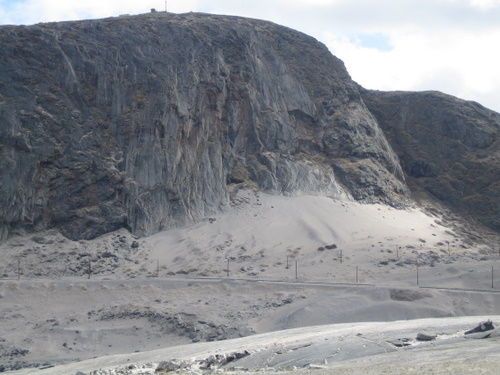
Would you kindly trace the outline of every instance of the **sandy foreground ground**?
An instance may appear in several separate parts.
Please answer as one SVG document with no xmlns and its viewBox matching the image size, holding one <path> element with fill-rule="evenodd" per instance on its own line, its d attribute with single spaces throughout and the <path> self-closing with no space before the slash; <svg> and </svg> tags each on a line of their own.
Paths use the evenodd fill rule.
<svg viewBox="0 0 500 375">
<path fill-rule="evenodd" d="M 464 331 L 478 320 L 486 317 L 463 317 L 455 318 L 425 319 L 384 323 L 357 323 L 317 326 L 274 332 L 218 342 L 193 344 L 139 353 L 103 357 L 37 371 L 41 375 L 91 374 L 96 375 L 149 375 L 164 373 L 200 374 L 204 372 L 234 374 L 272 373 L 323 374 L 477 374 L 498 374 L 500 333 L 496 330 L 465 336 Z M 423 333 L 437 337 L 431 341 L 418 341 L 415 336 Z M 30 374 L 34 370 L 19 370 L 16 374 Z M 500 316 L 492 316 L 496 325 Z"/>
<path fill-rule="evenodd" d="M 280 331 L 297 328 L 300 335 L 317 330 L 307 327 L 334 324 L 356 322 L 356 327 L 365 327 L 361 322 L 388 322 L 424 318 L 446 318 L 427 328 L 438 332 L 439 325 L 451 336 L 489 317 L 495 317 L 500 312 L 500 257 L 496 248 L 480 242 L 451 226 L 438 213 L 430 214 L 416 208 L 400 210 L 381 205 L 368 205 L 316 196 L 282 197 L 247 191 L 240 194 L 224 212 L 199 222 L 140 239 L 123 230 L 89 241 L 71 241 L 52 230 L 33 235 L 18 235 L 1 245 L 0 282 L 0 372 L 27 368 L 18 373 L 63 374 L 89 373 L 103 367 L 111 357 L 116 370 L 136 358 L 136 367 L 115 373 L 148 374 L 162 361 L 183 359 L 177 354 L 195 352 L 206 345 L 211 351 L 234 346 L 223 340 L 274 332 L 267 340 L 267 348 L 283 340 Z M 419 332 L 399 324 L 397 334 L 388 324 L 380 333 L 387 351 L 365 351 L 358 348 L 358 336 L 354 337 L 352 353 L 360 350 L 367 362 L 354 361 L 355 355 L 337 356 L 323 368 L 324 360 L 333 347 L 313 351 L 321 354 L 312 357 L 301 349 L 303 360 L 271 365 L 277 354 L 270 349 L 261 361 L 253 358 L 247 367 L 242 357 L 238 366 L 213 365 L 228 371 L 237 366 L 249 372 L 268 367 L 278 371 L 329 371 L 335 364 L 337 371 L 366 371 L 380 367 L 398 366 L 394 356 L 400 354 L 416 361 L 420 357 L 405 353 L 410 349 L 430 358 L 439 358 L 438 351 L 412 346 L 401 349 L 385 342 L 397 336 L 412 338 Z M 63 370 L 52 367 L 42 370 L 35 369 L 83 360 L 92 360 Z M 439 346 L 450 345 L 464 351 L 470 341 L 462 338 Z M 489 353 L 490 345 L 474 339 L 480 353 Z M 156 350 L 163 353 L 154 361 L 143 353 Z M 199 371 L 196 360 L 182 371 Z M 484 316 L 451 320 L 447 317 Z M 248 352 L 257 344 L 248 341 Z M 314 346 L 326 338 L 320 335 Z"/>
</svg>

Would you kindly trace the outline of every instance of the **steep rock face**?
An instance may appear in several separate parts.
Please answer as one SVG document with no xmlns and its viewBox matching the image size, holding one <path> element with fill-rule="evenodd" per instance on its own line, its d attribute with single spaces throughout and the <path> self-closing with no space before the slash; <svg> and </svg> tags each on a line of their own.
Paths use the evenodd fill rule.
<svg viewBox="0 0 500 375">
<path fill-rule="evenodd" d="M 268 22 L 232 17 L 192 14 L 156 14 L 88 21 L 44 24 L 27 27 L 0 26 L 0 153 L 0 238 L 5 238 L 12 228 L 40 229 L 55 226 L 72 239 L 87 239 L 124 226 L 139 235 L 146 235 L 215 211 L 227 203 L 231 186 L 242 183 L 278 193 L 317 192 L 396 204 L 405 199 L 407 192 L 399 162 L 340 60 L 331 55 L 321 43 L 301 33 Z"/>
<path fill-rule="evenodd" d="M 424 189 L 446 204 L 464 214 L 471 215 L 492 229 L 500 231 L 500 114 L 483 107 L 477 103 L 463 100 L 437 92 L 386 92 L 361 90 L 365 102 L 378 121 L 400 159 L 410 187 Z"/>
</svg>

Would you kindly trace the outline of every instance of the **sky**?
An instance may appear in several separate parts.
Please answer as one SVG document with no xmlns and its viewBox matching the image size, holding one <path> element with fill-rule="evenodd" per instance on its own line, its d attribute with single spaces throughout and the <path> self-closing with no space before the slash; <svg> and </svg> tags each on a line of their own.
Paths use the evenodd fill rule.
<svg viewBox="0 0 500 375">
<path fill-rule="evenodd" d="M 313 36 L 325 44 L 333 54 L 343 60 L 353 79 L 366 88 L 382 90 L 437 90 L 469 100 L 474 100 L 490 108 L 500 112 L 500 0 L 210 0 L 167 0 L 168 11 L 180 13 L 194 11 L 244 16 L 269 20 L 298 30 Z M 30 24 L 41 22 L 95 18 L 149 12 L 150 8 L 165 10 L 165 0 L 64 0 L 0 0 L 0 24 Z"/>
</svg>

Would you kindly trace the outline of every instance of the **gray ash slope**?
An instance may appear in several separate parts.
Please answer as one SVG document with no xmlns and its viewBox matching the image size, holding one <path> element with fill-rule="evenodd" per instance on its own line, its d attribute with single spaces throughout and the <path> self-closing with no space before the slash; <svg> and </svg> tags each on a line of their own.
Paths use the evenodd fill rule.
<svg viewBox="0 0 500 375">
<path fill-rule="evenodd" d="M 358 86 L 350 78 L 343 64 L 315 39 L 290 29 L 267 22 L 236 17 L 190 13 L 181 15 L 157 13 L 145 15 L 98 20 L 19 26 L 0 26 L 0 239 L 18 229 L 36 230 L 55 227 L 72 239 L 88 239 L 125 226 L 137 235 L 147 235 L 215 212 L 228 203 L 230 193 L 235 187 L 243 185 L 286 194 L 301 192 L 348 196 L 358 200 L 399 205 L 408 201 L 411 195 L 399 159 L 371 111 L 382 107 L 375 99 L 367 109 Z M 497 136 L 498 120 L 485 124 Z M 395 151 L 406 157 L 398 146 Z M 499 166 L 491 161 L 493 170 Z"/>
</svg>

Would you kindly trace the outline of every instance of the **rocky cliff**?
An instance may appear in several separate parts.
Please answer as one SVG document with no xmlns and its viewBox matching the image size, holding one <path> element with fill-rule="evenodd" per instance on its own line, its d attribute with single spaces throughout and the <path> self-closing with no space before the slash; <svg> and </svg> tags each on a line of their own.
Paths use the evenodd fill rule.
<svg viewBox="0 0 500 375">
<path fill-rule="evenodd" d="M 409 187 L 414 191 L 425 191 L 460 213 L 478 220 L 495 231 L 500 231 L 500 114 L 490 110 L 477 103 L 463 100 L 437 92 L 389 92 L 361 90 L 364 101 L 377 120 L 400 159 Z"/>
<path fill-rule="evenodd" d="M 413 192 L 425 191 L 453 209 L 477 219 L 493 229 L 500 230 L 500 148 L 498 139 L 500 115 L 477 104 L 439 93 L 378 92 L 363 89 L 352 81 L 342 63 L 314 38 L 284 27 L 258 20 L 202 14 L 154 14 L 87 21 L 0 27 L 0 240 L 6 238 L 13 229 L 35 230 L 56 227 L 71 239 L 88 239 L 124 226 L 137 235 L 145 235 L 209 215 L 228 204 L 231 192 L 242 186 L 284 194 L 317 193 L 396 205 L 407 202 Z"/>
<path fill-rule="evenodd" d="M 5 238 L 12 229 L 23 228 L 32 230 L 56 227 L 72 239 L 87 239 L 124 226 L 139 235 L 145 235 L 209 214 L 224 206 L 233 187 L 241 184 L 279 193 L 315 192 L 397 205 L 406 200 L 408 193 L 399 161 L 340 60 L 330 54 L 326 47 L 314 39 L 296 31 L 263 21 L 193 13 L 180 15 L 158 13 L 146 15 L 87 21 L 0 27 L 0 238 Z"/>
</svg>

